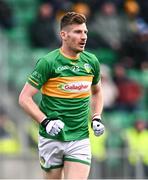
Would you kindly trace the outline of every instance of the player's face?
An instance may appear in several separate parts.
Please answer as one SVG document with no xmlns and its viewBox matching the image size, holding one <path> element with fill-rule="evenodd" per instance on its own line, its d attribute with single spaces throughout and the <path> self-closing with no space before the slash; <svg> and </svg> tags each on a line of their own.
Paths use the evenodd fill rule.
<svg viewBox="0 0 148 180">
<path fill-rule="evenodd" d="M 63 39 L 65 44 L 67 48 L 68 49 L 76 53 L 82 52 L 85 48 L 86 43 L 87 39 L 87 33 L 88 31 L 85 23 L 81 24 L 77 24 L 69 25 L 64 32 L 65 33 L 64 35 L 64 39 Z"/>
</svg>

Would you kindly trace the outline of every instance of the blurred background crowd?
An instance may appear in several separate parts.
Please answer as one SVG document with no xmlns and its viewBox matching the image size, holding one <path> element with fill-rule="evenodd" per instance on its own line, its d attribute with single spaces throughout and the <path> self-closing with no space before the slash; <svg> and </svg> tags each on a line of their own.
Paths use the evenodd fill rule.
<svg viewBox="0 0 148 180">
<path fill-rule="evenodd" d="M 104 99 L 104 105 L 103 120 L 106 127 L 106 133 L 101 137 L 95 138 L 90 128 L 90 135 L 93 157 L 90 178 L 148 178 L 148 79 L 148 1 L 144 0 L 67 0 L 0 0 L 0 65 L 1 69 L 0 82 L 0 172 L 0 178 L 39 178 L 41 177 L 37 154 L 37 133 L 38 125 L 22 112 L 18 105 L 18 95 L 26 80 L 28 75 L 33 68 L 37 60 L 52 49 L 60 47 L 59 28 L 59 21 L 62 15 L 68 11 L 74 11 L 85 14 L 87 18 L 88 34 L 88 41 L 86 47 L 87 50 L 94 53 L 98 58 L 101 64 L 101 71 Z M 37 96 L 35 100 L 38 103 L 41 97 Z"/>
</svg>

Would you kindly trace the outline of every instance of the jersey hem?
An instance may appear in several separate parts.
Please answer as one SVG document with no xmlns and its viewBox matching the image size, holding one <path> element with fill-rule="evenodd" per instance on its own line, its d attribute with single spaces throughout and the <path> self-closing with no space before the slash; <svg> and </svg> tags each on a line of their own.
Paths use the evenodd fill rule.
<svg viewBox="0 0 148 180">
<path fill-rule="evenodd" d="M 43 137 L 48 139 L 52 139 L 64 142 L 72 141 L 85 139 L 89 138 L 89 134 L 88 136 L 81 137 L 76 139 L 75 138 L 67 139 L 63 139 L 54 137 L 49 135 L 49 136 L 43 134 L 39 132 L 39 135 Z"/>
<path fill-rule="evenodd" d="M 40 87 L 36 85 L 28 79 L 27 82 L 35 88 L 39 90 L 40 90 Z"/>
</svg>

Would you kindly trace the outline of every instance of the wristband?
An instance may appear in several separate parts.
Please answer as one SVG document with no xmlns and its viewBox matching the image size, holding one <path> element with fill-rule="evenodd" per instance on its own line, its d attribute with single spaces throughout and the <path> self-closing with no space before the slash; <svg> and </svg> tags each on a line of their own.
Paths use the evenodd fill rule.
<svg viewBox="0 0 148 180">
<path fill-rule="evenodd" d="M 102 122 L 101 119 L 95 118 L 91 121 L 95 121 Z"/>
<path fill-rule="evenodd" d="M 95 119 L 100 119 L 101 121 L 101 115 L 100 115 L 96 113 L 92 116 L 92 120 Z"/>
<path fill-rule="evenodd" d="M 47 125 L 47 124 L 51 121 L 47 118 L 46 118 L 40 123 L 45 129 Z"/>
</svg>

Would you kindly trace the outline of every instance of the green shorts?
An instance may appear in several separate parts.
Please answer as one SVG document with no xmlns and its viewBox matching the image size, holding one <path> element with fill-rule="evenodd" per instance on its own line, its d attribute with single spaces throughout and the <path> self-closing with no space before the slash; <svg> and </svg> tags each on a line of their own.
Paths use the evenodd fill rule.
<svg viewBox="0 0 148 180">
<path fill-rule="evenodd" d="M 83 163 L 89 165 L 90 165 L 91 161 L 91 155 L 90 142 L 88 138 L 87 139 L 72 141 L 64 142 L 52 139 L 48 139 L 43 137 L 39 135 L 39 142 L 38 146 L 39 150 L 39 154 L 40 164 L 42 168 L 46 171 L 50 170 L 48 169 L 58 168 L 62 167 L 64 165 L 64 161 L 70 161 Z"/>
</svg>

